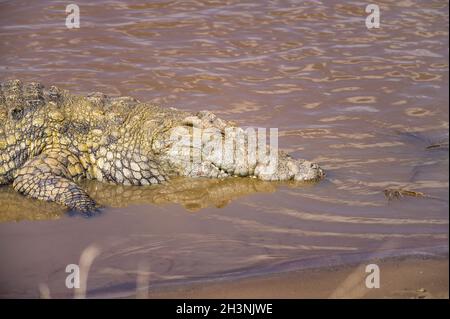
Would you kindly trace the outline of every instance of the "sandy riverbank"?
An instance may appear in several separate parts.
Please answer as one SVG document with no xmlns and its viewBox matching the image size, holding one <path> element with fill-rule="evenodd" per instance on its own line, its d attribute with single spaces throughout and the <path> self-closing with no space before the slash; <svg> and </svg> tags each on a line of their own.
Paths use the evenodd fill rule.
<svg viewBox="0 0 450 319">
<path fill-rule="evenodd" d="M 398 258 L 386 260 L 371 261 L 380 267 L 380 289 L 368 289 L 365 285 L 366 272 L 365 267 L 369 262 L 363 264 L 311 270 L 296 271 L 262 277 L 257 277 L 246 279 L 216 283 L 198 284 L 149 292 L 149 298 L 409 298 L 449 298 L 449 268 L 448 257 L 435 259 L 416 258 Z"/>
</svg>

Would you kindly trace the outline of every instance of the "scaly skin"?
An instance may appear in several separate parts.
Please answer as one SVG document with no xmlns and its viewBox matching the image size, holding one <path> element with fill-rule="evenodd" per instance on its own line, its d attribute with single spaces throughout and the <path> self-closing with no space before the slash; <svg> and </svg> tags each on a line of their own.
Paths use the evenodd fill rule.
<svg viewBox="0 0 450 319">
<path fill-rule="evenodd" d="M 238 144 L 225 144 L 223 153 L 234 155 L 233 160 L 224 156 L 215 156 L 213 139 L 203 139 L 199 145 L 186 144 L 174 151 L 173 145 L 180 142 L 174 137 L 184 136 L 189 139 L 199 132 L 205 136 L 215 132 L 224 135 L 231 133 L 232 140 L 242 133 L 247 141 L 246 133 L 229 122 L 218 118 L 212 113 L 204 111 L 193 114 L 171 108 L 162 108 L 151 104 L 141 103 L 130 97 L 111 98 L 97 92 L 85 97 L 76 96 L 52 86 L 47 90 L 39 83 L 22 84 L 18 79 L 0 84 L 0 184 L 12 184 L 15 190 L 29 197 L 59 203 L 79 212 L 93 212 L 98 206 L 76 182 L 82 179 L 93 179 L 114 184 L 135 185 L 160 184 L 175 176 L 222 178 L 230 176 L 248 176 L 268 180 L 288 180 L 311 181 L 320 179 L 324 174 L 318 165 L 304 160 L 295 160 L 283 153 L 279 153 L 276 169 L 271 172 L 267 161 L 251 161 L 239 155 L 242 150 Z M 192 163 L 189 158 L 193 158 L 194 150 L 200 150 L 202 161 Z M 178 150 L 190 151 L 187 161 Z"/>
</svg>

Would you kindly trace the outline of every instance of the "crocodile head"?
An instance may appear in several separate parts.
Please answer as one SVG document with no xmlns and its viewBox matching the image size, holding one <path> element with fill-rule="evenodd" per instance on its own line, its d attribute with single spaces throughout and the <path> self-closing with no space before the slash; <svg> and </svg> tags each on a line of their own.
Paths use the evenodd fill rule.
<svg viewBox="0 0 450 319">
<path fill-rule="evenodd" d="M 167 167 L 171 167 L 178 176 L 221 178 L 230 176 L 253 177 L 268 181 L 286 181 L 290 180 L 304 182 L 317 181 L 323 178 L 325 174 L 318 164 L 301 159 L 294 159 L 282 151 L 278 152 L 277 148 L 272 149 L 272 146 L 262 145 L 256 135 L 256 130 L 237 127 L 233 122 L 221 119 L 209 111 L 201 111 L 194 115 L 190 115 L 171 123 L 170 128 L 157 138 L 153 144 L 153 151 L 161 155 L 161 158 Z M 261 147 L 266 151 L 260 152 Z"/>
</svg>

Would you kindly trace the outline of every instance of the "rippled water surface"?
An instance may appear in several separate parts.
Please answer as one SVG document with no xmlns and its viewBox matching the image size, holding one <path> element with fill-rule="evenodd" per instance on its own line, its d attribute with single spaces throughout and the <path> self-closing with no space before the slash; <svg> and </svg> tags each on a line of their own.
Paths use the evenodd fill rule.
<svg viewBox="0 0 450 319">
<path fill-rule="evenodd" d="M 143 100 L 193 111 L 208 109 L 241 125 L 280 128 L 280 147 L 296 156 L 319 162 L 327 172 L 327 178 L 318 184 L 300 185 L 267 183 L 245 179 L 230 179 L 225 181 L 177 180 L 166 186 L 136 188 L 105 185 L 94 182 L 84 183 L 91 195 L 108 207 L 102 215 L 90 219 L 65 215 L 57 205 L 25 199 L 4 186 L 0 192 L 0 296 L 38 297 L 40 284 L 48 285 L 52 296 L 68 297 L 73 293 L 64 287 L 66 264 L 77 263 L 84 248 L 95 242 L 101 250 L 89 273 L 88 289 L 92 296 L 125 295 L 134 289 L 138 269 L 145 270 L 152 285 L 238 276 L 344 262 L 356 257 L 448 250 L 448 85 L 448 1 L 377 1 L 381 10 L 381 28 L 369 30 L 365 27 L 365 2 L 354 1 L 154 1 L 144 4 L 140 1 L 76 1 L 81 10 L 81 28 L 70 30 L 65 27 L 65 1 L 0 1 L 0 79 L 18 78 L 62 87 L 79 94 L 100 91 L 113 95 L 130 95 Z M 405 197 L 387 202 L 382 191 L 389 186 L 423 192 L 428 198 Z"/>
</svg>

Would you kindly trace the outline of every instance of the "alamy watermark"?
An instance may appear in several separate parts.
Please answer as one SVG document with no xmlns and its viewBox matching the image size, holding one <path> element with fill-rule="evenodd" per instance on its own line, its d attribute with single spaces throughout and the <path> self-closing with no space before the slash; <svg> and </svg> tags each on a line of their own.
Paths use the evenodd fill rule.
<svg viewBox="0 0 450 319">
<path fill-rule="evenodd" d="M 370 14 L 366 17 L 365 23 L 367 28 L 369 29 L 376 28 L 380 28 L 380 9 L 378 5 L 374 4 L 370 4 L 366 6 L 365 11 L 365 12 Z"/>
<path fill-rule="evenodd" d="M 275 173 L 278 167 L 278 128 L 270 128 L 269 133 L 270 146 L 267 145 L 267 128 L 248 128 L 244 129 L 236 127 L 230 127 L 223 130 L 215 128 L 202 129 L 193 127 L 193 128 L 178 127 L 176 130 L 173 130 L 170 139 L 172 144 L 169 153 L 174 158 L 180 159 L 190 169 L 205 162 L 216 164 L 223 168 L 244 166 L 245 167 L 255 167 L 258 162 L 264 164 L 264 174 L 271 174 Z"/>
<path fill-rule="evenodd" d="M 80 269 L 78 265 L 76 264 L 70 264 L 66 266 L 65 272 L 70 274 L 66 277 L 65 284 L 68 289 L 75 289 L 73 288 L 79 289 L 80 287 Z"/>
<path fill-rule="evenodd" d="M 78 5 L 74 4 L 69 4 L 68 6 L 67 4 L 65 11 L 67 15 L 66 18 L 65 24 L 68 29 L 80 28 L 80 10 Z"/>
<path fill-rule="evenodd" d="M 67 13 L 65 24 L 68 29 L 80 28 L 80 9 L 78 5 L 74 4 L 70 4 L 66 6 L 65 12 Z M 368 29 L 380 28 L 380 9 L 378 5 L 374 4 L 368 4 L 365 9 L 365 12 L 369 14 L 365 20 L 365 24 Z"/>
<path fill-rule="evenodd" d="M 366 278 L 365 282 L 366 288 L 372 289 L 375 288 L 380 288 L 380 270 L 378 265 L 374 264 L 370 264 L 366 266 L 365 271 L 367 273 L 369 273 Z"/>
</svg>

